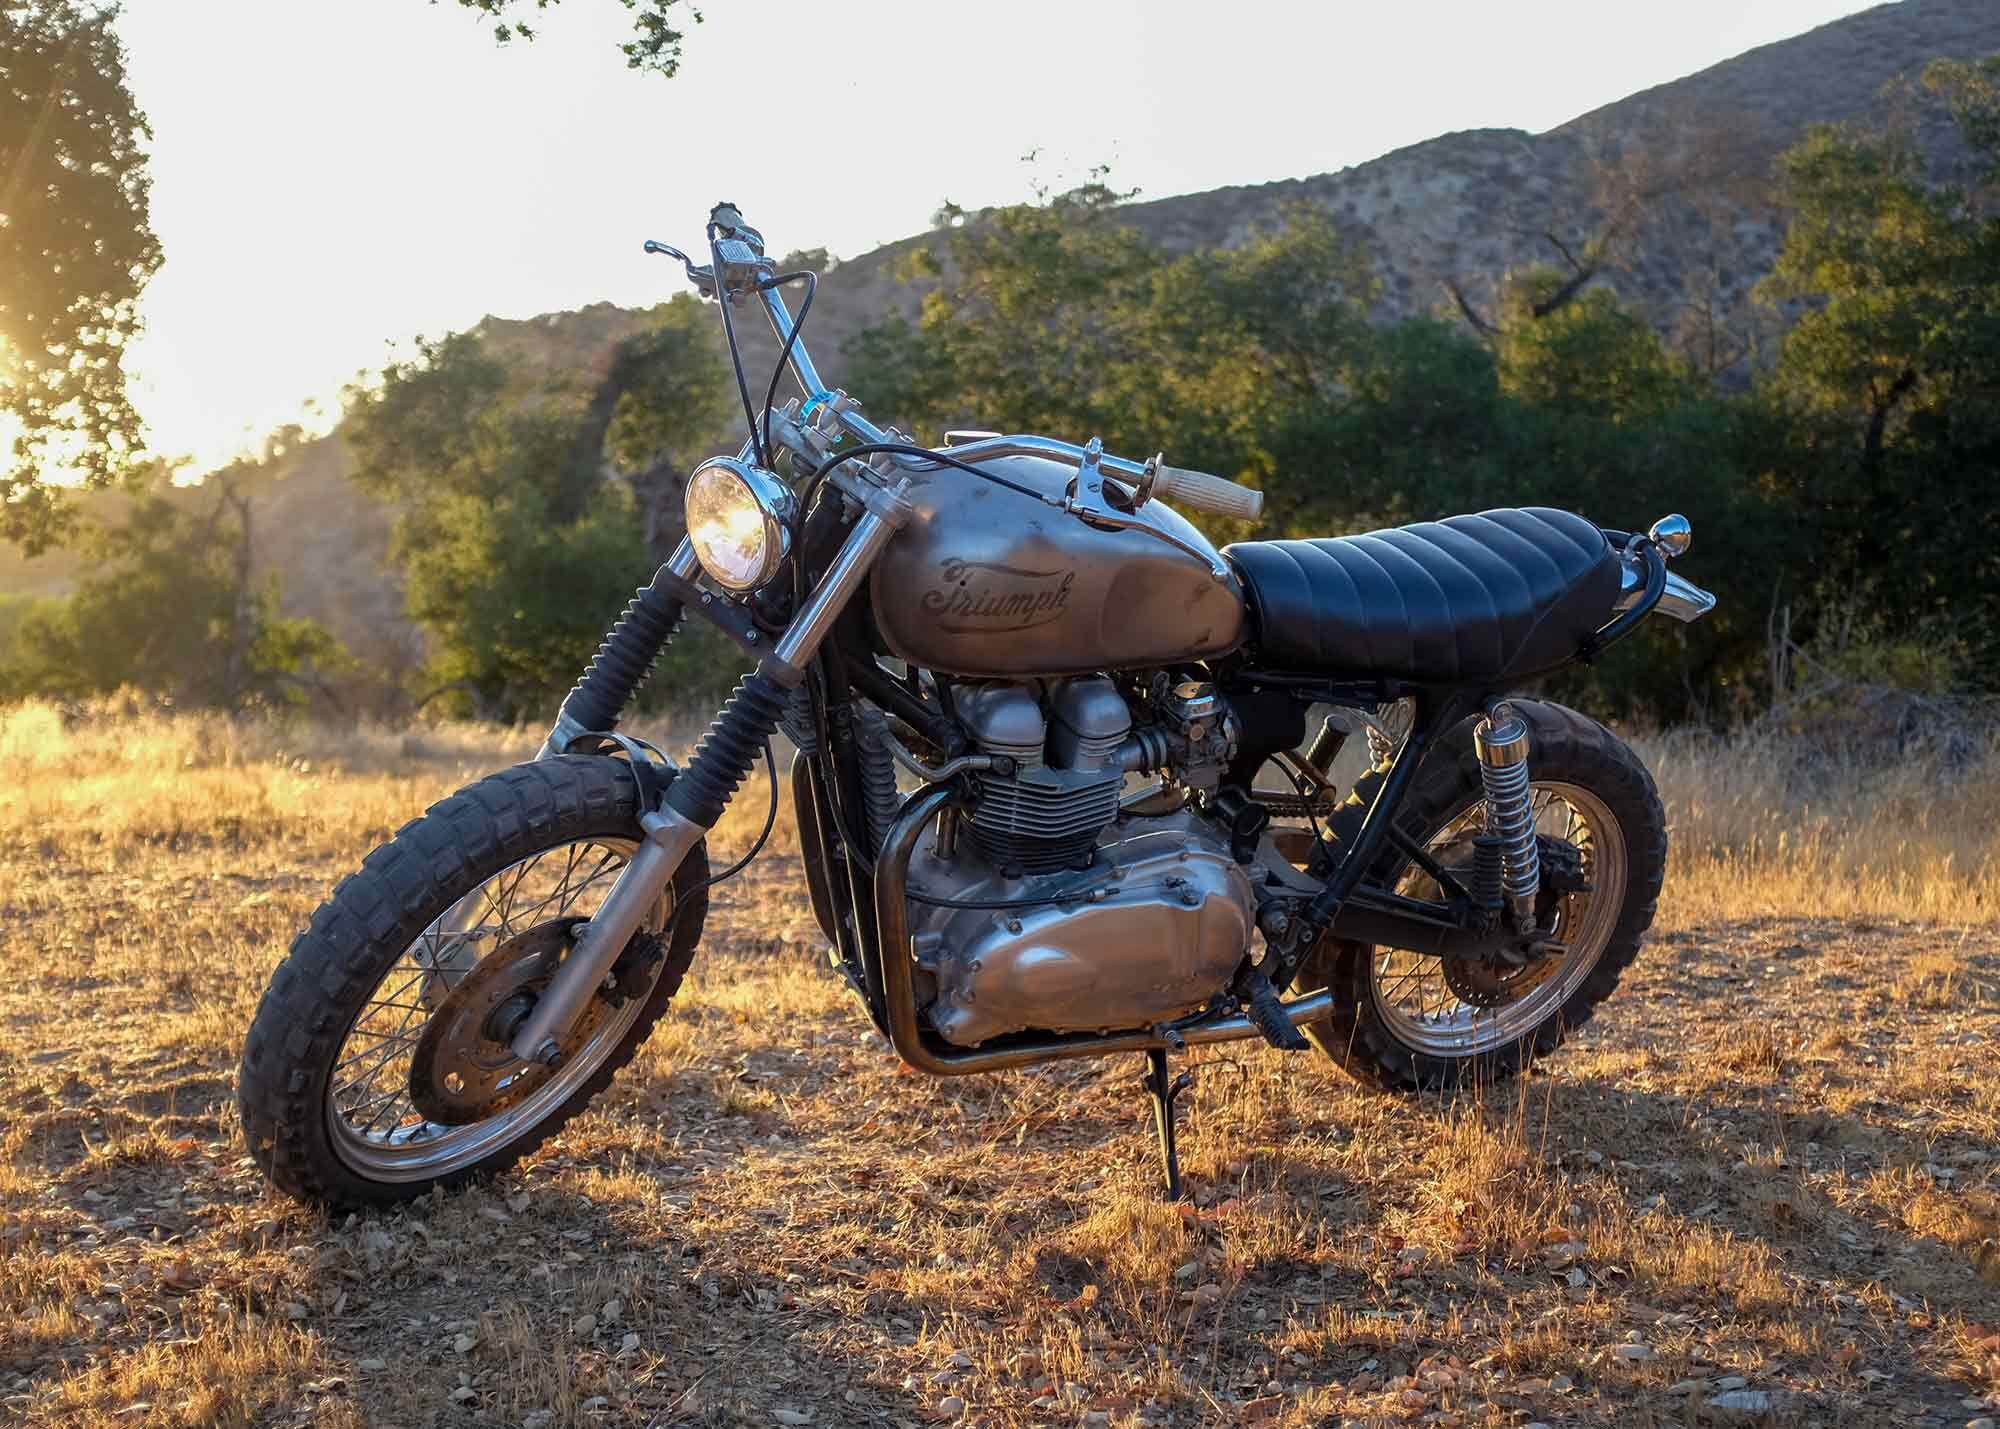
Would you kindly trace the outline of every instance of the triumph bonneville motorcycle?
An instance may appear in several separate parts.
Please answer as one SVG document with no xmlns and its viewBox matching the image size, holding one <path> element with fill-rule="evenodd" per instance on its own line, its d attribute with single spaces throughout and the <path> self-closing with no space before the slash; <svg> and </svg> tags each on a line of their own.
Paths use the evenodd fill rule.
<svg viewBox="0 0 2000 1429">
<path fill-rule="evenodd" d="M 798 747 L 789 772 L 812 907 L 837 970 L 902 1059 L 936 1076 L 998 1071 L 1065 1058 L 1141 1053 L 1170 1196 L 1179 1194 L 1170 1052 L 1238 1039 L 1321 1053 L 1383 1090 L 1448 1089 L 1506 1075 L 1554 1047 L 1610 994 L 1652 920 L 1667 853 L 1663 811 L 1648 771 L 1612 732 L 1575 712 L 1507 692 L 1617 642 L 1651 611 L 1692 621 L 1715 599 L 1666 569 L 1691 538 L 1678 515 L 1633 535 L 1551 508 L 1504 509 L 1349 537 L 1212 544 L 1175 507 L 1254 520 L 1262 495 L 1228 480 L 1041 436 L 953 433 L 936 449 L 870 422 L 847 394 L 826 389 L 800 338 L 817 279 L 779 271 L 736 209 L 712 211 L 705 265 L 656 242 L 720 308 L 749 433 L 739 452 L 703 462 L 685 484 L 686 539 L 625 609 L 560 712 L 537 760 L 480 779 L 409 824 L 336 888 L 278 967 L 246 1039 L 238 1095 L 251 1152 L 277 1186 L 302 1199 L 345 1205 L 401 1201 L 512 1165 L 580 1112 L 636 1053 L 690 968 L 706 912 L 712 874 L 705 837 L 761 762 L 777 805 L 776 732 Z M 684 767 L 616 726 L 658 654 L 690 614 L 720 626 L 753 663 Z M 782 348 L 761 412 L 752 407 L 731 313 L 760 306 Z M 1360 774 L 1337 783 L 1334 756 L 1355 736 Z M 802 396 L 773 406 L 787 368 Z M 806 286 L 796 324 L 781 289 Z"/>
</svg>

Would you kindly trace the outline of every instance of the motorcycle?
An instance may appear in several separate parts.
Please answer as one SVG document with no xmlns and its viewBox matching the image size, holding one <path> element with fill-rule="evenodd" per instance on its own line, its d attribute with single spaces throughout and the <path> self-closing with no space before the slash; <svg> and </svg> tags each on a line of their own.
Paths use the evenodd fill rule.
<svg viewBox="0 0 2000 1429">
<path fill-rule="evenodd" d="M 1715 598 L 1667 569 L 1692 538 L 1679 515 L 1632 535 L 1550 508 L 1498 510 L 1354 536 L 1213 544 L 1174 507 L 1252 521 L 1262 494 L 1225 479 L 1042 436 L 953 432 L 936 448 L 869 421 L 848 394 L 825 387 L 800 337 L 818 279 L 780 271 L 733 205 L 711 212 L 707 264 L 656 242 L 719 307 L 749 433 L 738 453 L 703 461 L 685 483 L 686 538 L 615 622 L 534 760 L 476 781 L 398 832 L 334 890 L 276 970 L 245 1041 L 238 1098 L 252 1156 L 280 1189 L 332 1205 L 390 1204 L 502 1170 L 541 1144 L 600 1093 L 666 1012 L 701 940 L 709 888 L 745 867 L 768 838 L 779 797 L 774 735 L 797 746 L 789 774 L 812 909 L 836 969 L 897 1053 L 919 1071 L 947 1077 L 1123 1053 L 1142 1054 L 1168 1195 L 1180 1195 L 1169 1053 L 1239 1039 L 1322 1053 L 1371 1086 L 1412 1093 L 1491 1082 L 1550 1052 L 1612 992 L 1653 918 L 1668 847 L 1661 801 L 1639 757 L 1601 723 L 1510 689 L 1614 645 L 1651 612 L 1693 621 Z M 656 658 L 689 615 L 715 623 L 753 663 L 684 767 L 617 725 Z M 728 871 L 711 873 L 705 838 L 760 763 L 771 785 L 763 837 Z M 760 412 L 745 382 L 732 309 L 760 307 L 782 349 Z M 1358 735 L 1365 770 L 1338 781 L 1334 758 Z M 787 369 L 802 395 L 774 406 Z M 796 322 L 782 290 L 806 288 Z"/>
</svg>

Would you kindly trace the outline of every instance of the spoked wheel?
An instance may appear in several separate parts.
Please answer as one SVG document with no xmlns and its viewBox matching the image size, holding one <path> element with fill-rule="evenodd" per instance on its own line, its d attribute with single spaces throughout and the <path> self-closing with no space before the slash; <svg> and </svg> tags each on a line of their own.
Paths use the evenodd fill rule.
<svg viewBox="0 0 2000 1429">
<path fill-rule="evenodd" d="M 494 774 L 438 805 L 382 847 L 322 907 L 273 978 L 246 1043 L 239 1098 L 253 1153 L 280 1187 L 302 1198 L 335 1203 L 395 1201 L 503 1168 L 532 1150 L 582 1108 L 633 1055 L 676 991 L 698 941 L 705 907 L 706 850 L 698 847 L 621 956 L 606 987 L 587 1005 L 553 1066 L 519 1061 L 507 1043 L 638 845 L 638 793 L 628 766 L 613 758 L 552 759 Z"/>
<path fill-rule="evenodd" d="M 1301 988 L 1332 987 L 1338 999 L 1331 1019 L 1302 1029 L 1320 1048 L 1361 1079 L 1379 1087 L 1407 1090 L 1448 1088 L 1507 1077 L 1587 1020 L 1632 960 L 1653 917 L 1666 859 L 1664 816 L 1650 777 L 1630 749 L 1602 726 L 1560 706 L 1516 699 L 1513 706 L 1531 725 L 1532 806 L 1545 857 L 1536 921 L 1545 932 L 1542 951 L 1513 965 L 1481 964 L 1327 939 L 1299 974 Z M 1472 867 L 1472 839 L 1483 829 L 1484 805 L 1469 721 L 1446 738 L 1419 770 L 1398 822 L 1442 867 L 1456 875 Z M 1410 897 L 1439 898 L 1437 883 L 1405 856 L 1391 853 L 1374 870 L 1378 882 Z"/>
</svg>

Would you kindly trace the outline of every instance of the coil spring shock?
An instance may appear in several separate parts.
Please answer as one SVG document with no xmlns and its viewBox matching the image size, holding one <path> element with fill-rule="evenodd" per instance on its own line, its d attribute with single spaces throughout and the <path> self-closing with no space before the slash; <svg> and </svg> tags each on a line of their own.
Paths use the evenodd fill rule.
<svg viewBox="0 0 2000 1429">
<path fill-rule="evenodd" d="M 1486 805 L 1485 834 L 1498 840 L 1503 886 L 1511 922 L 1519 932 L 1529 932 L 1534 928 L 1535 902 L 1539 886 L 1539 857 L 1530 795 L 1529 738 L 1526 722 L 1509 706 L 1497 703 L 1473 730 Z"/>
</svg>

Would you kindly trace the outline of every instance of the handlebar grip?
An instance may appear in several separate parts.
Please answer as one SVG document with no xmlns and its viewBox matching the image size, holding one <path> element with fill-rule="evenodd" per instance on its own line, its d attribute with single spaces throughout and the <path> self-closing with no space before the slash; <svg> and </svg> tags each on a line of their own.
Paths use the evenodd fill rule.
<svg viewBox="0 0 2000 1429">
<path fill-rule="evenodd" d="M 1155 498 L 1165 499 L 1218 515 L 1245 520 L 1255 520 L 1260 515 L 1264 499 L 1262 492 L 1216 476 L 1192 470 L 1175 468 L 1156 461 L 1150 495 Z"/>
</svg>

